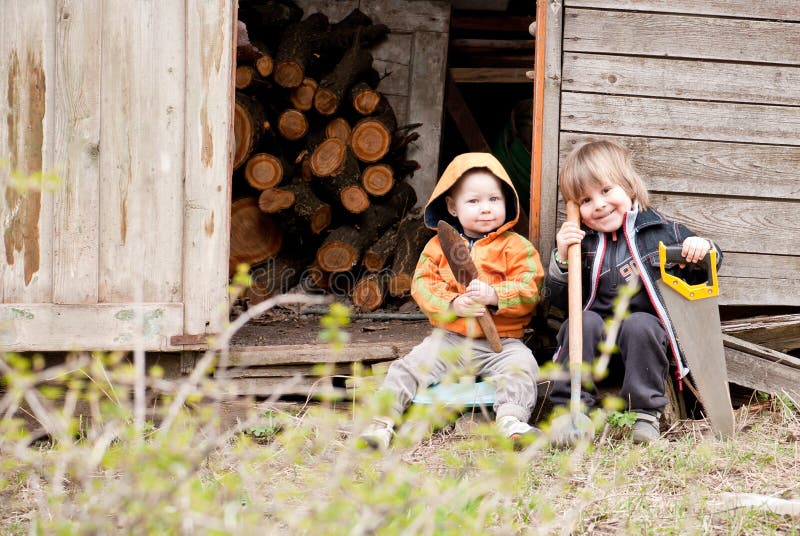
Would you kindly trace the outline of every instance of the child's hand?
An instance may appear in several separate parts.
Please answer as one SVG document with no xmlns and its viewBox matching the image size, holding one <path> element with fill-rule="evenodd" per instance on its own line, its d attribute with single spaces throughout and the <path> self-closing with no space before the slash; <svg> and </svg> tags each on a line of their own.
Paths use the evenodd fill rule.
<svg viewBox="0 0 800 536">
<path fill-rule="evenodd" d="M 466 294 L 462 294 L 452 301 L 451 304 L 452 310 L 460 317 L 474 317 L 483 316 L 485 309 L 484 305 L 476 301 Z"/>
<path fill-rule="evenodd" d="M 682 245 L 682 249 L 681 253 L 688 263 L 695 263 L 704 258 L 711 248 L 711 244 L 707 239 L 696 236 L 685 238 Z M 678 265 L 682 268 L 686 265 L 685 264 Z"/>
<path fill-rule="evenodd" d="M 565 221 L 559 230 L 556 236 L 557 252 L 558 258 L 563 261 L 567 261 L 568 250 L 569 246 L 576 244 L 580 244 L 585 235 L 585 231 L 581 230 L 579 225 L 573 222 Z"/>
<path fill-rule="evenodd" d="M 474 278 L 467 287 L 465 295 L 477 302 L 484 305 L 497 305 L 498 301 L 498 297 L 494 289 L 489 284 Z"/>
</svg>

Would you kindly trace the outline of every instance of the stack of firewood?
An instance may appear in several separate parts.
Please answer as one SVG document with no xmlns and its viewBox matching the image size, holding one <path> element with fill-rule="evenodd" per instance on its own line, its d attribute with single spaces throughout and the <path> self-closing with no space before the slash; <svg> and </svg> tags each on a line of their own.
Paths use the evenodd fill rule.
<svg viewBox="0 0 800 536">
<path fill-rule="evenodd" d="M 308 280 L 315 286 L 346 294 L 358 308 L 371 311 L 381 306 L 388 295 L 407 296 L 414 265 L 425 242 L 433 235 L 424 228 L 420 214 L 411 210 L 417 200 L 413 188 L 404 180 L 420 166 L 406 157 L 407 146 L 418 138 L 414 125 L 399 126 L 389 102 L 376 88 L 382 76 L 373 68 L 370 48 L 385 38 L 390 30 L 356 9 L 340 21 L 332 24 L 322 12 L 303 17 L 303 11 L 288 0 L 241 2 L 237 49 L 233 202 L 231 217 L 230 272 L 241 263 L 250 264 L 254 283 L 245 297 L 251 304 Z"/>
</svg>

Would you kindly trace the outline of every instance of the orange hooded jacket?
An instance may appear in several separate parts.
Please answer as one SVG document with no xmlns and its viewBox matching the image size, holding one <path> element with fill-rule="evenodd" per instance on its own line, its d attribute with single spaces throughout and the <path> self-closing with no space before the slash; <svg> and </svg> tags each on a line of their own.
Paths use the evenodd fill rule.
<svg viewBox="0 0 800 536">
<path fill-rule="evenodd" d="M 424 221 L 428 228 L 436 230 L 439 220 L 444 220 L 461 230 L 460 224 L 447 210 L 445 198 L 447 193 L 467 170 L 484 167 L 502 181 L 506 200 L 506 222 L 497 229 L 475 242 L 470 252 L 479 274 L 479 279 L 491 285 L 498 296 L 497 310 L 492 315 L 501 337 L 521 338 L 539 300 L 544 273 L 539 254 L 527 239 L 511 230 L 519 218 L 519 200 L 510 178 L 498 160 L 490 153 L 466 153 L 458 156 L 450 163 L 439 180 L 425 208 Z M 449 310 L 451 302 L 466 290 L 455 278 L 443 252 L 438 236 L 434 236 L 427 244 L 420 256 L 412 282 L 412 296 L 433 325 L 464 335 L 485 336 L 474 319 L 460 317 L 451 322 L 442 321 L 441 316 Z"/>
</svg>

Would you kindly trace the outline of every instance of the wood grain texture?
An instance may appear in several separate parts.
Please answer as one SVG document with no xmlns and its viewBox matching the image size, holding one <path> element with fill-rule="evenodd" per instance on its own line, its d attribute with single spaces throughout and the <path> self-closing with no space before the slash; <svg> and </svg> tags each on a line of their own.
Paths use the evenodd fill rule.
<svg viewBox="0 0 800 536">
<path fill-rule="evenodd" d="M 0 321 L 8 327 L 0 333 L 0 347 L 8 351 L 42 351 L 135 350 L 139 341 L 145 351 L 169 350 L 169 337 L 180 332 L 183 311 L 180 303 L 149 303 L 138 306 L 131 304 L 60 305 L 48 304 L 24 304 L 0 305 Z"/>
<path fill-rule="evenodd" d="M 562 92 L 561 125 L 562 130 L 610 134 L 742 142 L 785 145 L 800 145 L 800 107 L 773 106 L 746 104 L 721 103 Z"/>
<path fill-rule="evenodd" d="M 800 65 L 800 24 L 769 21 L 726 18 L 700 17 L 655 13 L 611 11 L 566 8 L 564 18 L 564 50 L 568 52 L 584 52 L 724 60 L 746 62 Z"/>
<path fill-rule="evenodd" d="M 750 0 L 683 0 L 679 3 L 672 0 L 567 0 L 563 3 L 568 7 L 582 7 L 608 9 L 630 10 L 646 12 L 678 13 L 696 15 L 706 15 L 790 21 L 800 21 L 800 4 L 794 0 L 765 0 L 757 3 Z"/>
<path fill-rule="evenodd" d="M 100 134 L 100 39 L 101 29 L 96 23 L 96 14 L 100 12 L 100 0 L 65 0 L 59 3 L 56 18 L 56 38 L 59 45 L 56 49 L 55 74 L 55 165 L 61 172 L 62 186 L 54 196 L 54 268 L 53 302 L 62 304 L 97 303 L 98 297 L 99 182 Z"/>
<path fill-rule="evenodd" d="M 571 52 L 564 54 L 562 87 L 567 91 L 602 93 L 637 96 L 665 97 L 692 100 L 704 100 L 800 106 L 800 67 L 688 60 L 631 56 L 617 56 Z"/>
<path fill-rule="evenodd" d="M 186 93 L 185 142 L 185 171 L 182 248 L 183 254 L 182 278 L 184 282 L 182 297 L 184 308 L 182 332 L 194 334 L 220 332 L 227 320 L 229 227 L 231 205 L 230 189 L 232 138 L 233 90 L 231 83 L 233 68 L 233 23 L 236 4 L 231 0 L 216 0 L 212 2 L 189 0 L 187 4 L 186 37 L 187 86 L 194 89 Z"/>
<path fill-rule="evenodd" d="M 105 4 L 102 13 L 101 116 L 101 127 L 100 242 L 99 300 L 103 302 L 154 301 L 180 301 L 181 295 L 183 224 L 183 192 L 185 81 L 185 34 L 174 29 L 185 28 L 185 6 L 172 3 L 137 3 L 134 10 L 128 2 L 116 0 Z"/>
<path fill-rule="evenodd" d="M 415 32 L 419 31 L 447 33 L 449 29 L 450 17 L 450 2 L 446 0 L 394 0 L 390 2 L 383 0 L 360 0 L 360 9 L 374 20 L 372 22 L 386 24 L 395 32 Z"/>
<path fill-rule="evenodd" d="M 417 131 L 420 135 L 420 141 L 409 148 L 407 158 L 418 161 L 420 168 L 409 181 L 416 193 L 418 206 L 424 205 L 433 190 L 438 176 L 442 123 L 442 114 L 444 98 L 444 85 L 448 39 L 448 34 L 420 31 L 415 33 L 413 49 L 414 62 L 411 73 L 408 118 L 408 123 L 423 123 Z"/>
<path fill-rule="evenodd" d="M 346 352 L 335 352 L 326 346 L 318 344 L 306 344 L 263 346 L 259 347 L 235 347 L 230 350 L 228 366 L 239 367 L 327 363 L 348 363 L 358 361 L 378 361 L 395 359 L 401 357 L 413 348 L 416 342 L 401 343 L 389 345 L 366 343 L 348 343 Z"/>
<path fill-rule="evenodd" d="M 451 75 L 455 83 L 521 83 L 530 84 L 531 80 L 526 75 L 530 68 L 508 67 L 455 67 L 449 69 Z"/>
<path fill-rule="evenodd" d="M 763 392 L 777 395 L 785 392 L 795 399 L 800 396 L 800 370 L 780 363 L 776 363 L 733 348 L 725 348 L 725 355 L 729 381 L 736 384 Z"/>
<path fill-rule="evenodd" d="M 557 183 L 559 168 L 558 160 L 560 112 L 561 102 L 562 45 L 563 9 L 553 9 L 548 3 L 546 11 L 545 53 L 544 100 L 542 135 L 541 188 L 540 200 L 533 200 L 540 204 L 539 243 L 535 245 L 542 254 L 542 258 L 546 258 L 555 244 L 556 222 L 556 209 L 558 196 Z"/>
<path fill-rule="evenodd" d="M 800 200 L 800 182 L 797 178 L 797 171 L 800 167 L 800 147 L 795 147 L 672 139 L 580 134 L 572 132 L 562 132 L 559 150 L 562 161 L 573 148 L 587 141 L 604 139 L 619 143 L 630 150 L 633 164 L 642 176 L 649 190 L 653 191 Z"/>
<path fill-rule="evenodd" d="M 53 5 L 48 2 L 29 3 L 23 0 L 10 0 L 2 4 L 3 13 L 0 17 L 0 160 L 0 276 L 0 302 L 47 302 L 51 300 L 53 280 L 52 264 L 53 238 L 53 195 L 34 188 L 23 193 L 10 185 L 8 179 L 12 174 L 27 179 L 42 171 L 59 171 L 53 169 L 53 142 L 55 69 L 53 56 L 55 34 Z"/>
</svg>

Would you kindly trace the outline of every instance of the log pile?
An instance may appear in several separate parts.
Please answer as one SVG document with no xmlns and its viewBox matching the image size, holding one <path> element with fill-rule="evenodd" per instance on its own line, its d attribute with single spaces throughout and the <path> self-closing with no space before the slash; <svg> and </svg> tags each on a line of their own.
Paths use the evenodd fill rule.
<svg viewBox="0 0 800 536">
<path fill-rule="evenodd" d="M 240 1 L 235 84 L 233 206 L 231 221 L 231 273 L 241 263 L 249 263 L 254 284 L 244 297 L 251 305 L 303 282 L 345 296 L 363 310 L 371 311 L 381 306 L 387 296 L 408 296 L 411 272 L 424 243 L 433 235 L 423 227 L 419 213 L 410 212 L 417 200 L 413 188 L 404 180 L 418 169 L 418 163 L 406 158 L 408 145 L 417 140 L 416 125 L 399 125 L 389 101 L 376 89 L 382 76 L 373 68 L 370 48 L 384 39 L 390 30 L 356 9 L 334 24 L 321 12 L 305 15 L 291 0 Z"/>
</svg>

